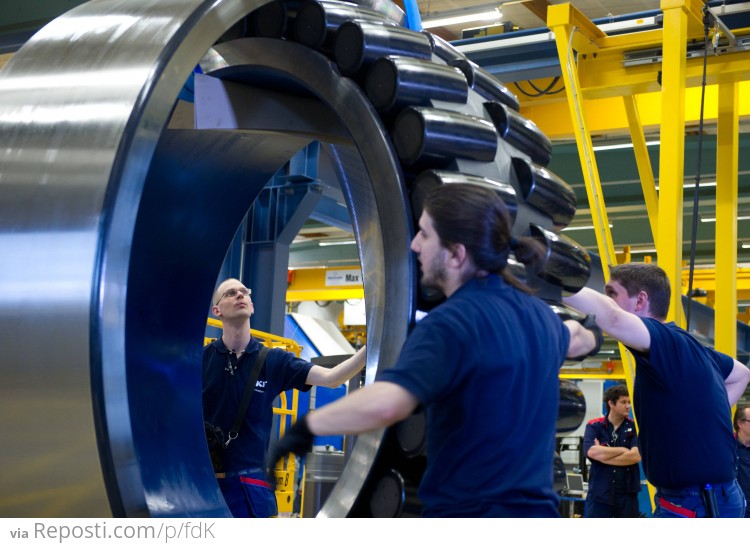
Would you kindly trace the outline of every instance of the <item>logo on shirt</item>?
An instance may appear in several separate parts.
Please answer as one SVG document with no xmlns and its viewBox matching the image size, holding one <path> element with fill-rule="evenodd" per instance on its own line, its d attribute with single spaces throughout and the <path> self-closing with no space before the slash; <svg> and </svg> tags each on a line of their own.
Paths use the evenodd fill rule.
<svg viewBox="0 0 750 544">
<path fill-rule="evenodd" d="M 260 391 L 258 392 L 265 392 L 265 391 L 267 384 L 267 380 L 259 380 L 257 381 L 256 382 L 255 389 Z"/>
</svg>

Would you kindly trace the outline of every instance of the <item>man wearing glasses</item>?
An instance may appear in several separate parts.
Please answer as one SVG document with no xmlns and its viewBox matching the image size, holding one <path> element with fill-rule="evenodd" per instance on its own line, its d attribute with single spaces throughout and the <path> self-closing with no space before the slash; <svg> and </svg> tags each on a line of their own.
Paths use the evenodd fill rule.
<svg viewBox="0 0 750 544">
<path fill-rule="evenodd" d="M 738 461 L 738 482 L 744 493 L 747 502 L 750 497 L 750 406 L 746 405 L 741 405 L 737 407 L 734 418 L 735 438 L 736 438 Z M 745 514 L 744 518 L 750 518 L 750 505 L 746 504 Z"/>
<path fill-rule="evenodd" d="M 264 464 L 272 427 L 272 407 L 274 399 L 283 391 L 295 388 L 307 392 L 313 385 L 335 388 L 348 381 L 362 370 L 366 362 L 366 354 L 364 346 L 353 356 L 331 369 L 315 365 L 278 348 L 270 350 L 258 376 L 246 415 L 236 436 L 223 451 L 223 470 L 217 474 L 218 484 L 233 517 L 272 517 L 278 515 L 274 491 L 266 480 Z M 223 324 L 222 336 L 203 349 L 203 411 L 205 420 L 227 432 L 231 428 L 238 411 L 250 373 L 262 346 L 250 333 L 250 319 L 254 312 L 251 291 L 236 279 L 228 279 L 220 284 L 213 296 L 212 314 Z"/>
</svg>

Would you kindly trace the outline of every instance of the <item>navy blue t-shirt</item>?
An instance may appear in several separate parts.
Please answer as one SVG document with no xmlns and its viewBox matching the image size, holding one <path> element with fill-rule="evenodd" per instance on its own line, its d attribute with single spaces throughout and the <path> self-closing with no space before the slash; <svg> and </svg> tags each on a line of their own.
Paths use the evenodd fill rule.
<svg viewBox="0 0 750 544">
<path fill-rule="evenodd" d="M 307 392 L 311 386 L 304 384 L 313 365 L 281 349 L 271 349 L 261 370 L 244 420 L 236 438 L 224 452 L 224 469 L 230 471 L 264 467 L 266 453 L 269 443 L 272 424 L 273 401 L 283 391 L 295 388 Z M 227 369 L 229 353 L 221 338 L 204 347 L 203 355 L 203 409 L 204 419 L 220 427 L 227 435 L 236 416 L 251 369 L 262 346 L 252 337 L 245 353 L 239 360 L 233 376 Z"/>
<path fill-rule="evenodd" d="M 553 490 L 553 463 L 559 396 L 559 370 L 569 346 L 569 330 L 545 303 L 510 286 L 500 276 L 492 275 L 486 278 L 470 280 L 420 322 L 407 339 L 396 365 L 381 374 L 378 379 L 398 384 L 414 394 L 426 409 L 427 466 L 419 490 L 425 516 L 469 517 L 474 516 L 557 516 L 558 497 Z"/>
<path fill-rule="evenodd" d="M 745 517 L 750 517 L 750 446 L 746 446 L 738 439 L 736 439 L 736 445 L 738 457 L 737 478 L 740 486 L 746 498 L 746 508 Z"/>
<path fill-rule="evenodd" d="M 588 494 L 593 500 L 611 505 L 615 505 L 614 494 L 619 493 L 637 494 L 641 489 L 639 463 L 625 466 L 611 465 L 589 458 L 591 463 Z M 585 428 L 583 442 L 583 452 L 586 457 L 596 438 L 601 446 L 611 447 L 638 448 L 638 440 L 634 422 L 629 418 L 625 418 L 616 431 L 607 416 L 589 420 Z"/>
<path fill-rule="evenodd" d="M 637 363 L 633 395 L 635 416 L 639 424 L 639 446 L 645 476 L 653 486 L 673 489 L 709 483 L 722 483 L 734 480 L 736 459 L 730 406 L 724 381 L 732 371 L 734 363 L 732 358 L 704 346 L 673 322 L 665 324 L 650 318 L 641 318 L 651 335 L 650 353 L 644 354 L 631 350 Z"/>
</svg>

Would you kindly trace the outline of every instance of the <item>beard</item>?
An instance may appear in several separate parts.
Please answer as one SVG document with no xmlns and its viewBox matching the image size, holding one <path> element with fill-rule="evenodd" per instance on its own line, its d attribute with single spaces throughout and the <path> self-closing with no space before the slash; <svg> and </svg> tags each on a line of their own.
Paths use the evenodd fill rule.
<svg viewBox="0 0 750 544">
<path fill-rule="evenodd" d="M 426 267 L 423 264 L 422 276 L 420 279 L 420 285 L 425 289 L 432 289 L 440 291 L 442 294 L 442 287 L 444 284 L 446 276 L 446 272 L 443 260 L 442 259 L 434 258 L 430 264 Z"/>
</svg>

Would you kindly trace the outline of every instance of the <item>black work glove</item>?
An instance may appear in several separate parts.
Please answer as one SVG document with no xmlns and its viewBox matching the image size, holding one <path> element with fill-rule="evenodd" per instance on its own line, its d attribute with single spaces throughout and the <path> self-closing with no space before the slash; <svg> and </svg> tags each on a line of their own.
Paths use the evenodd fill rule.
<svg viewBox="0 0 750 544">
<path fill-rule="evenodd" d="M 595 348 L 585 355 L 569 359 L 572 360 L 581 361 L 588 357 L 597 354 L 601 348 L 603 341 L 603 335 L 601 330 L 596 324 L 596 319 L 594 314 L 583 314 L 578 311 L 556 302 L 547 301 L 548 305 L 558 316 L 562 321 L 573 320 L 578 322 L 585 328 L 591 331 L 595 337 Z"/>
<path fill-rule="evenodd" d="M 583 320 L 579 321 L 583 327 L 592 332 L 595 338 L 595 347 L 589 353 L 573 360 L 583 360 L 587 357 L 597 354 L 601 348 L 603 341 L 603 335 L 602 331 L 596 323 L 596 318 L 594 314 L 587 314 Z"/>
<path fill-rule="evenodd" d="M 278 460 L 292 453 L 300 457 L 311 451 L 313 444 L 314 436 L 310 431 L 305 417 L 298 419 L 296 423 L 288 429 L 284 436 L 269 449 L 266 461 L 266 465 L 269 471 L 273 472 Z"/>
</svg>

